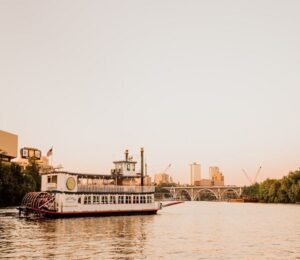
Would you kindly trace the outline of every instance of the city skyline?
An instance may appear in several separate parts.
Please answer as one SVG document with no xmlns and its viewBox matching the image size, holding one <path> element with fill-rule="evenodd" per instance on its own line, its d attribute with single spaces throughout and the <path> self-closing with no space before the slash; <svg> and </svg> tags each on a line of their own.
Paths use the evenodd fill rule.
<svg viewBox="0 0 300 260">
<path fill-rule="evenodd" d="M 250 3 L 233 1 L 215 3 L 192 1 L 187 4 L 181 1 L 142 3 L 138 1 L 114 2 L 90 1 L 84 4 L 78 1 L 48 2 L 37 2 L 7 1 L 0 9 L 1 32 L 0 89 L 1 94 L 0 129 L 17 134 L 19 138 L 19 148 L 29 146 L 40 148 L 44 155 L 53 145 L 53 164 L 61 164 L 68 170 L 83 172 L 109 173 L 115 159 L 121 158 L 125 149 L 129 149 L 134 156 L 138 156 L 140 146 L 144 148 L 149 173 L 159 172 L 172 162 L 171 177 L 183 183 L 189 183 L 189 164 L 196 161 L 201 163 L 203 176 L 208 176 L 208 167 L 215 164 L 222 169 L 226 184 L 245 185 L 249 184 L 242 171 L 243 168 L 253 177 L 258 167 L 263 166 L 258 182 L 268 178 L 280 178 L 299 167 L 300 143 L 299 101 L 300 91 L 300 54 L 298 50 L 300 39 L 298 31 L 300 4 L 292 1 L 287 4 L 280 1 L 254 1 Z"/>
</svg>

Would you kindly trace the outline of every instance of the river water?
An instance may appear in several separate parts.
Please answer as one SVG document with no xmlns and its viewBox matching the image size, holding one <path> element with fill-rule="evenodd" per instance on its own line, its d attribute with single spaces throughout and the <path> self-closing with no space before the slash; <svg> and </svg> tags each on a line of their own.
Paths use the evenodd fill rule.
<svg viewBox="0 0 300 260">
<path fill-rule="evenodd" d="M 157 215 L 145 216 L 99 217 L 47 220 L 33 220 L 19 219 L 16 210 L 11 208 L 0 208 L 0 259 L 25 259 L 29 258 L 42 259 L 49 258 L 54 259 L 300 259 L 300 205 L 262 204 L 213 202 L 184 202 L 186 203 L 164 208 Z"/>
</svg>

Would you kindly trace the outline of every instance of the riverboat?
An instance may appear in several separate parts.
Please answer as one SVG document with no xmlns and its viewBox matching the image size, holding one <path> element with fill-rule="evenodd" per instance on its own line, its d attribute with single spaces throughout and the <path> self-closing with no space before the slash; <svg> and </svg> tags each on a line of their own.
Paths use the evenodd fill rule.
<svg viewBox="0 0 300 260">
<path fill-rule="evenodd" d="M 137 214 L 156 214 L 162 207 L 162 203 L 154 200 L 155 186 L 144 185 L 144 151 L 142 147 L 141 152 L 141 172 L 137 173 L 136 167 L 137 162 L 128 156 L 128 150 L 125 151 L 125 160 L 117 161 L 114 162 L 114 167 L 109 175 L 102 175 L 78 173 L 63 171 L 54 171 L 42 174 L 41 179 L 41 192 L 31 192 L 25 195 L 20 206 L 18 208 L 20 216 L 33 216 L 54 218 L 86 216 L 128 215 Z"/>
</svg>

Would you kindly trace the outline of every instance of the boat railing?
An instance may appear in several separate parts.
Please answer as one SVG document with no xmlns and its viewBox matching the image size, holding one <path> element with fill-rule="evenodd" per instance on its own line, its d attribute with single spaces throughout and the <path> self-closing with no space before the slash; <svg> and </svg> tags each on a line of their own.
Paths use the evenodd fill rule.
<svg viewBox="0 0 300 260">
<path fill-rule="evenodd" d="M 156 191 L 154 186 L 126 186 L 106 185 L 103 186 L 103 185 L 83 184 L 78 184 L 78 192 L 94 192 L 113 193 L 147 193 Z"/>
</svg>

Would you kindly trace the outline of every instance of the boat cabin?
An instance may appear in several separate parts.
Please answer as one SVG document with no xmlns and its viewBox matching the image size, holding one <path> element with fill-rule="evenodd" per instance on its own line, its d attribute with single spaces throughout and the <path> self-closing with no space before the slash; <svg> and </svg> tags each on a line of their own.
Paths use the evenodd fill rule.
<svg viewBox="0 0 300 260">
<path fill-rule="evenodd" d="M 115 176 L 128 176 L 137 177 L 141 174 L 136 173 L 136 166 L 137 162 L 135 161 L 133 161 L 133 157 L 129 157 L 128 152 L 128 150 L 126 150 L 125 153 L 125 160 L 115 161 L 113 162 L 115 166 L 115 168 L 111 170 L 111 174 Z"/>
</svg>

